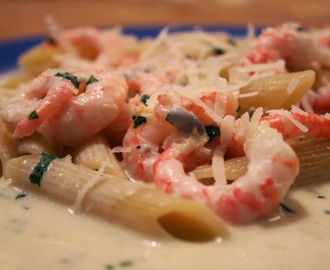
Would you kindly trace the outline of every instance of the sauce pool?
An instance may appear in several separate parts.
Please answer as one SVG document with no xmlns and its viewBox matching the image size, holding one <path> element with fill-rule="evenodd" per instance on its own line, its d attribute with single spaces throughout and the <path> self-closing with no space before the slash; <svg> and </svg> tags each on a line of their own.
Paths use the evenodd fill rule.
<svg viewBox="0 0 330 270">
<path fill-rule="evenodd" d="M 11 270 L 67 269 L 78 270 L 118 270 L 122 269 L 137 270 L 189 270 L 205 269 L 209 270 L 224 269 L 279 269 L 283 270 L 290 269 L 330 269 L 330 236 L 329 232 L 330 224 L 330 185 L 325 183 L 299 188 L 293 188 L 277 213 L 267 221 L 248 226 L 236 227 L 228 225 L 231 238 L 204 243 L 191 243 L 171 238 L 154 239 L 150 236 L 137 233 L 132 229 L 124 228 L 116 224 L 83 214 L 73 214 L 64 206 L 33 193 L 23 193 L 0 181 L 0 270 Z"/>
</svg>

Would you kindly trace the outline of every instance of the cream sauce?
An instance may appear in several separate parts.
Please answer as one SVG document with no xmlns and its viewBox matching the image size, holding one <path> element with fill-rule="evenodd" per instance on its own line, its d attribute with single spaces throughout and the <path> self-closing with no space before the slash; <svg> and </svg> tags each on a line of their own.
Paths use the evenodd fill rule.
<svg viewBox="0 0 330 270">
<path fill-rule="evenodd" d="M 253 225 L 241 227 L 228 226 L 231 235 L 229 239 L 205 243 L 189 243 L 171 238 L 165 239 L 157 239 L 136 233 L 133 229 L 123 228 L 118 225 L 81 214 L 73 214 L 65 207 L 35 194 L 29 193 L 23 198 L 15 199 L 22 192 L 2 184 L 0 188 L 0 270 L 11 270 L 68 269 L 87 270 L 118 270 L 122 269 L 139 270 L 160 270 L 164 269 L 179 270 L 205 269 L 209 270 L 222 269 L 252 269 L 256 270 L 273 269 L 289 270 L 294 269 L 329 269 L 330 265 L 330 183 L 322 183 L 317 185 L 292 190 L 284 203 L 295 213 L 282 210 L 268 221 Z"/>
</svg>

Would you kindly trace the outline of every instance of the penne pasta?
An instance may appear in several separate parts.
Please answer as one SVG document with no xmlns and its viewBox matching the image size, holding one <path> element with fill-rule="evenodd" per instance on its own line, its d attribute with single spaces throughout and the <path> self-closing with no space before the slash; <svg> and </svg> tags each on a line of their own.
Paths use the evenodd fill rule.
<svg viewBox="0 0 330 270">
<path fill-rule="evenodd" d="M 248 162 L 245 156 L 241 157 L 239 157 L 226 160 L 225 159 L 224 165 L 225 163 L 225 171 L 226 179 L 230 181 L 236 180 L 241 176 L 246 173 L 247 167 Z M 210 180 L 213 178 L 212 167 L 208 165 L 204 165 L 196 168 L 193 172 L 198 180 L 203 183 L 205 184 L 214 182 L 214 180 Z"/>
<path fill-rule="evenodd" d="M 295 185 L 305 184 L 320 181 L 329 181 L 330 169 L 329 163 L 330 161 L 330 140 L 324 138 L 320 139 L 314 138 L 301 138 L 300 140 L 296 140 L 292 143 L 292 147 L 296 152 L 300 162 L 300 172 L 295 182 Z M 246 173 L 248 164 L 248 159 L 244 156 L 225 160 L 225 171 L 227 180 L 234 181 Z M 213 175 L 211 166 L 200 166 L 193 171 L 199 181 L 204 182 L 206 178 L 208 182 L 212 182 Z"/>
<path fill-rule="evenodd" d="M 296 152 L 299 158 L 300 162 L 300 172 L 298 176 L 296 182 L 295 180 L 296 185 L 308 184 L 317 182 L 322 181 L 329 181 L 330 169 L 329 162 L 330 164 L 330 140 L 325 138 L 318 139 L 316 138 L 307 138 L 295 142 L 292 146 Z"/>
<path fill-rule="evenodd" d="M 61 148 L 55 146 L 47 142 L 44 137 L 37 133 L 36 133 L 31 136 L 17 141 L 16 144 L 17 153 L 20 155 L 29 154 L 34 154 L 51 153 L 59 155 L 61 155 Z"/>
<path fill-rule="evenodd" d="M 1 170 L 2 176 L 4 173 L 4 167 L 8 160 L 9 160 L 17 155 L 14 145 L 14 141 L 4 122 L 0 120 L 0 156 L 1 166 Z"/>
<path fill-rule="evenodd" d="M 246 112 L 250 108 L 264 107 L 268 109 L 279 109 L 281 108 L 288 109 L 295 104 L 304 96 L 314 83 L 315 76 L 315 72 L 311 70 L 304 71 L 277 75 L 270 77 L 262 77 L 241 88 L 239 102 L 240 113 Z"/>
<path fill-rule="evenodd" d="M 36 75 L 49 68 L 53 68 L 58 67 L 58 63 L 54 60 L 54 56 L 59 53 L 61 53 L 64 51 L 62 49 L 56 46 L 52 46 L 46 43 L 39 46 L 34 47 L 27 51 L 21 55 L 18 61 L 19 62 L 19 66 L 33 75 Z"/>
<path fill-rule="evenodd" d="M 40 155 L 26 155 L 8 161 L 5 168 L 5 173 L 12 181 L 14 185 L 40 192 L 56 199 L 63 203 L 72 206 L 76 201 L 79 196 L 82 198 L 79 207 L 83 211 L 105 217 L 128 226 L 133 226 L 143 232 L 155 232 L 161 234 L 166 232 L 178 238 L 189 241 L 208 241 L 220 237 L 227 237 L 227 232 L 224 226 L 218 218 L 210 211 L 202 205 L 184 199 L 172 197 L 144 184 L 127 181 L 118 181 L 118 179 L 104 175 L 99 175 L 92 185 L 87 189 L 83 191 L 84 195 L 79 195 L 91 179 L 93 179 L 97 173 L 91 169 L 71 163 L 70 158 L 58 159 L 54 159 L 49 166 L 40 180 L 39 186 L 31 183 L 29 177 L 40 161 Z"/>
<path fill-rule="evenodd" d="M 102 135 L 99 134 L 94 136 L 75 149 L 73 155 L 73 159 L 74 163 L 78 164 L 83 165 L 92 169 L 99 170 L 104 164 L 104 172 L 112 175 L 117 177 L 126 178 L 125 174 L 122 169 L 115 155 L 111 150 L 109 145 L 106 140 Z"/>
</svg>

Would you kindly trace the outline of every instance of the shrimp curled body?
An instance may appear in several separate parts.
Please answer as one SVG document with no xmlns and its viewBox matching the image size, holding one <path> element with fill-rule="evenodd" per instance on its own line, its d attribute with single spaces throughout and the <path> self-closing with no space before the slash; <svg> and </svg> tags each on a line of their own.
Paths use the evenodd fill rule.
<svg viewBox="0 0 330 270">
<path fill-rule="evenodd" d="M 202 146 L 205 141 L 202 138 L 194 136 L 186 138 L 185 142 L 176 143 L 175 141 L 163 152 L 153 166 L 155 176 L 154 180 L 158 188 L 168 193 L 178 194 L 184 198 L 196 200 L 208 206 L 219 216 L 229 222 L 235 224 L 240 224 L 247 223 L 275 212 L 298 173 L 299 169 L 299 162 L 295 153 L 283 139 L 281 134 L 275 129 L 271 128 L 267 122 L 262 121 L 258 125 L 254 132 L 249 136 L 245 142 L 246 155 L 249 161 L 247 173 L 230 185 L 223 185 L 215 184 L 210 186 L 206 186 L 199 182 L 197 180 L 193 174 L 186 174 L 182 166 L 181 155 L 193 150 Z M 259 147 L 261 142 L 264 147 Z"/>
<path fill-rule="evenodd" d="M 36 131 L 41 134 L 48 140 L 56 144 L 73 145 L 88 137 L 97 133 L 106 127 L 118 116 L 125 101 L 127 90 L 126 82 L 123 76 L 119 73 L 115 73 L 106 71 L 84 72 L 73 71 L 67 72 L 63 72 L 56 70 L 47 70 L 39 76 L 31 83 L 24 87 L 18 95 L 9 100 L 2 110 L 2 115 L 6 114 L 10 115 L 13 109 L 15 112 L 20 111 L 21 117 L 17 123 L 13 136 L 20 138 L 29 136 Z M 30 105 L 27 109 L 18 109 L 12 108 L 15 104 L 19 104 L 21 100 L 27 100 Z M 11 117 L 7 117 L 9 121 Z"/>
</svg>

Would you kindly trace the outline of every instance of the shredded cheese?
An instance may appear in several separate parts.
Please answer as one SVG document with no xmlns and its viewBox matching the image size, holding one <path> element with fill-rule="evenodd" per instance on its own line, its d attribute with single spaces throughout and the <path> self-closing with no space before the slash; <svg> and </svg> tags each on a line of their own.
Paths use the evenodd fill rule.
<svg viewBox="0 0 330 270">
<path fill-rule="evenodd" d="M 102 164 L 102 165 L 93 178 L 88 181 L 79 191 L 76 199 L 74 204 L 72 208 L 72 212 L 78 212 L 81 208 L 83 201 L 88 192 L 92 190 L 95 185 L 101 181 L 105 181 L 101 178 L 105 170 L 106 164 Z"/>
<path fill-rule="evenodd" d="M 213 154 L 212 161 L 212 173 L 216 184 L 225 185 L 226 185 L 227 182 L 225 172 L 224 156 L 227 148 L 233 136 L 234 130 L 234 117 L 230 115 L 227 115 L 223 120 L 221 125 L 220 128 L 221 137 L 221 141 L 220 145 L 216 147 Z"/>
<path fill-rule="evenodd" d="M 292 112 L 285 110 L 271 110 L 269 111 L 268 111 L 270 115 L 274 115 L 277 114 L 285 117 L 293 124 L 304 133 L 308 132 L 308 128 L 299 121 L 295 119 L 292 115 Z"/>
</svg>

